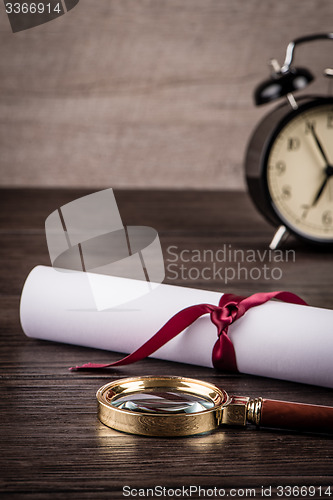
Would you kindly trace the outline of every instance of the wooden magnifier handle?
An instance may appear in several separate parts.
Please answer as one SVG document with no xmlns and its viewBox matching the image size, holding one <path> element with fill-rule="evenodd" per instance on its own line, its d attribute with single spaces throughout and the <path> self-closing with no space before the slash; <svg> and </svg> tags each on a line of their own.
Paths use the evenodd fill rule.
<svg viewBox="0 0 333 500">
<path fill-rule="evenodd" d="M 329 433 L 333 433 L 333 407 L 281 401 L 271 400 L 269 399 L 259 398 L 252 401 L 252 410 L 251 407 L 251 402 L 249 402 L 248 411 L 248 419 L 261 427 L 280 428 L 300 431 Z"/>
</svg>

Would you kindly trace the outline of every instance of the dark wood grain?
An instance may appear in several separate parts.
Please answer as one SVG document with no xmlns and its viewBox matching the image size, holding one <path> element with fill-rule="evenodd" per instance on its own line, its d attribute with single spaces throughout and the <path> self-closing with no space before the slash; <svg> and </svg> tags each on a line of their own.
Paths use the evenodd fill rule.
<svg viewBox="0 0 333 500">
<path fill-rule="evenodd" d="M 161 485 L 166 487 L 191 486 L 230 488 L 256 488 L 258 497 L 262 486 L 272 486 L 272 499 L 278 485 L 296 485 L 333 486 L 332 438 L 326 436 L 266 430 L 225 428 L 206 436 L 175 439 L 147 438 L 123 434 L 104 427 L 97 419 L 95 395 L 97 389 L 107 381 L 123 376 L 155 374 L 196 377 L 223 386 L 229 393 L 333 406 L 333 390 L 270 379 L 234 374 L 219 373 L 211 369 L 150 359 L 124 368 L 88 373 L 68 371 L 68 367 L 88 361 L 118 360 L 120 354 L 29 339 L 21 331 L 18 312 L 21 288 L 28 273 L 36 264 L 49 264 L 44 232 L 44 220 L 53 209 L 88 192 L 80 190 L 17 190 L 0 191 L 0 260 L 1 334 L 0 338 L 1 384 L 0 414 L 1 421 L 0 498 L 52 499 L 69 498 L 85 499 L 104 498 L 122 498 L 123 485 L 139 488 Z M 164 252 L 172 244 L 180 249 L 219 249 L 223 243 L 242 249 L 266 249 L 273 229 L 260 219 L 245 193 L 190 191 L 117 191 L 116 196 L 124 224 L 150 225 L 158 230 Z M 290 239 L 288 248 L 295 248 L 296 262 L 283 263 L 283 277 L 277 282 L 239 279 L 231 282 L 170 280 L 174 284 L 240 293 L 250 293 L 278 288 L 298 293 L 313 306 L 332 307 L 332 254 L 304 247 Z"/>
</svg>

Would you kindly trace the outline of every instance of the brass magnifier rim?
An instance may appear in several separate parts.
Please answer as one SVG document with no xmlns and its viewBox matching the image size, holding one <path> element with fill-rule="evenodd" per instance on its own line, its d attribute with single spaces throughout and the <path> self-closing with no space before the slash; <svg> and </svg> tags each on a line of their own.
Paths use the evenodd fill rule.
<svg viewBox="0 0 333 500">
<path fill-rule="evenodd" d="M 231 399 L 226 391 L 206 382 L 189 378 L 164 376 L 144 376 L 120 379 L 104 385 L 96 393 L 98 404 L 98 418 L 104 425 L 123 432 L 147 436 L 172 437 L 200 434 L 212 431 L 221 424 L 223 409 L 231 403 Z M 133 394 L 155 388 L 162 389 L 175 390 L 196 396 L 200 396 L 209 400 L 214 404 L 212 408 L 194 413 L 160 413 L 141 412 L 118 408 L 111 403 L 121 395 Z"/>
</svg>

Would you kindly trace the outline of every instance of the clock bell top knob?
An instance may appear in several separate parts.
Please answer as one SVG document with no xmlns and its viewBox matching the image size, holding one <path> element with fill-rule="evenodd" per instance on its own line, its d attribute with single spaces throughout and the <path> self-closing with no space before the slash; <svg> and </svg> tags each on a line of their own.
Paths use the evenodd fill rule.
<svg viewBox="0 0 333 500">
<path fill-rule="evenodd" d="M 312 73 L 307 68 L 291 68 L 284 72 L 280 69 L 277 70 L 277 62 L 273 59 L 271 63 L 273 67 L 273 72 L 271 78 L 268 79 L 259 84 L 255 90 L 254 95 L 255 105 L 261 105 L 270 102 L 294 92 L 298 90 L 302 90 L 314 80 Z"/>
<path fill-rule="evenodd" d="M 281 97 L 289 95 L 298 90 L 303 89 L 315 79 L 312 74 L 307 68 L 295 67 L 292 65 L 296 46 L 306 43 L 321 40 L 333 40 L 333 33 L 322 33 L 309 35 L 301 37 L 289 42 L 286 52 L 285 60 L 281 68 L 275 59 L 270 62 L 273 70 L 271 77 L 258 85 L 254 93 L 255 105 L 261 105 L 273 101 Z M 332 69 L 327 69 L 324 76 L 332 77 L 333 73 Z"/>
<path fill-rule="evenodd" d="M 326 68 L 324 71 L 324 76 L 328 78 L 333 78 L 333 68 Z"/>
</svg>

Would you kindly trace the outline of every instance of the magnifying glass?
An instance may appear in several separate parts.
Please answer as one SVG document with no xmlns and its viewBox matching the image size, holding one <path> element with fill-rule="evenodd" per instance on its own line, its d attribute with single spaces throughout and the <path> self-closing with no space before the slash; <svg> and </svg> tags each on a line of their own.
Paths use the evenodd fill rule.
<svg viewBox="0 0 333 500">
<path fill-rule="evenodd" d="M 217 429 L 220 425 L 245 426 L 249 423 L 257 426 L 314 432 L 329 433 L 333 432 L 333 407 L 322 406 L 258 398 L 252 399 L 248 397 L 231 396 L 224 390 L 204 381 L 181 377 L 145 376 L 117 380 L 105 385 L 98 390 L 96 395 L 98 403 L 98 418 L 105 425 L 119 431 L 146 436 L 171 437 L 187 436 L 206 433 Z"/>
</svg>

